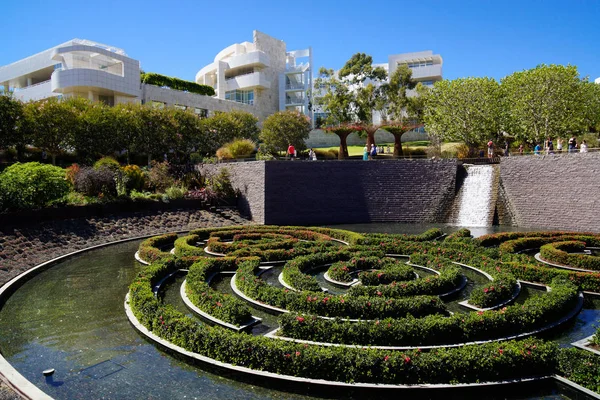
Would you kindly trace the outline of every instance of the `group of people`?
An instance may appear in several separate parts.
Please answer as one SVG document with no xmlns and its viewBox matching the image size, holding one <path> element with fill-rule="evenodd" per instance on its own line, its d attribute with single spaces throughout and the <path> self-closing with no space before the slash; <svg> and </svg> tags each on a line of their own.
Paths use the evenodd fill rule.
<svg viewBox="0 0 600 400">
<path fill-rule="evenodd" d="M 363 160 L 367 160 L 372 159 L 379 154 L 391 153 L 390 148 L 390 146 L 384 147 L 373 144 L 370 149 L 368 144 L 367 143 L 363 149 Z"/>
<path fill-rule="evenodd" d="M 291 160 L 297 158 L 297 151 L 294 146 L 290 143 L 288 146 L 287 153 L 287 157 Z M 317 160 L 317 156 L 315 151 L 311 148 L 309 151 L 308 155 L 308 159 L 312 161 L 316 161 Z"/>
<path fill-rule="evenodd" d="M 547 154 L 555 154 L 554 141 L 549 137 L 543 142 L 543 149 L 540 143 L 535 143 L 534 150 L 534 155 L 541 155 L 543 150 Z M 572 136 L 568 141 L 568 146 L 567 148 L 569 153 L 573 153 L 577 152 L 586 153 L 588 152 L 588 145 L 584 139 L 578 147 L 576 136 Z M 494 144 L 492 140 L 487 143 L 488 153 L 488 158 L 492 158 L 494 154 Z M 557 138 L 556 143 L 556 152 L 561 153 L 563 149 L 564 140 L 561 138 Z M 509 156 L 509 142 L 505 140 L 504 149 L 504 156 Z M 524 151 L 524 147 L 521 143 L 518 149 L 519 154 L 523 155 Z"/>
</svg>

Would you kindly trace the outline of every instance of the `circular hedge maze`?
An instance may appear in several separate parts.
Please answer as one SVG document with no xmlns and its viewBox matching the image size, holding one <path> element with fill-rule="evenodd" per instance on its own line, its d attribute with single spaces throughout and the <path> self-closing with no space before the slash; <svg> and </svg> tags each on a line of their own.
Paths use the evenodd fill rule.
<svg viewBox="0 0 600 400">
<path fill-rule="evenodd" d="M 440 229 L 432 229 L 420 235 L 364 234 L 325 228 L 254 226 L 194 230 L 184 237 L 168 234 L 148 239 L 139 246 L 138 257 L 148 263 L 130 286 L 126 307 L 135 324 L 145 327 L 147 334 L 166 341 L 219 366 L 279 379 L 310 380 L 315 383 L 370 386 L 374 388 L 445 387 L 526 381 L 560 375 L 600 392 L 600 355 L 574 348 L 561 349 L 556 343 L 540 338 L 576 317 L 584 305 L 584 296 L 592 298 L 600 292 L 600 235 L 565 232 L 500 233 L 473 239 L 465 228 L 446 237 Z M 180 293 L 189 310 L 163 302 L 161 294 L 162 282 L 181 271 L 186 274 Z M 598 341 L 599 333 L 588 342 Z"/>
</svg>

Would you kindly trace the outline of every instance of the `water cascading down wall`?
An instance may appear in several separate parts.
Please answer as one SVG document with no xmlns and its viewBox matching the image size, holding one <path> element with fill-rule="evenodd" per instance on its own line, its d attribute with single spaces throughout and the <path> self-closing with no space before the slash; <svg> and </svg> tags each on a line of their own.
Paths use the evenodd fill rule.
<svg viewBox="0 0 600 400">
<path fill-rule="evenodd" d="M 233 183 L 241 195 L 239 206 L 257 223 L 274 224 L 332 224 L 374 222 L 449 222 L 459 224 L 458 201 L 477 201 L 489 205 L 482 218 L 487 226 L 493 223 L 508 224 L 524 227 L 591 231 L 600 232 L 600 153 L 574 154 L 562 154 L 558 155 L 505 157 L 498 166 L 467 166 L 467 173 L 461 172 L 464 167 L 454 160 L 342 161 L 264 161 L 210 165 L 202 167 L 205 173 L 212 173 L 224 167 L 230 171 Z M 490 181 L 492 185 L 489 193 L 484 196 L 478 192 L 477 185 L 488 186 Z M 466 203 L 478 210 L 485 208 L 479 203 Z"/>
</svg>

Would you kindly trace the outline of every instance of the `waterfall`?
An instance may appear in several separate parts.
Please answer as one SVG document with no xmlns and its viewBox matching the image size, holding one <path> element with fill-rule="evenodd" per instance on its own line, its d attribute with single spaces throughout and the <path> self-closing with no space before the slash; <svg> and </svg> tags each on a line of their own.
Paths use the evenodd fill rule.
<svg viewBox="0 0 600 400">
<path fill-rule="evenodd" d="M 462 185 L 455 199 L 451 222 L 459 226 L 469 226 L 473 227 L 482 226 L 492 226 L 498 189 L 496 183 L 496 168 L 492 165 L 465 165 L 466 172 L 466 176 Z"/>
</svg>

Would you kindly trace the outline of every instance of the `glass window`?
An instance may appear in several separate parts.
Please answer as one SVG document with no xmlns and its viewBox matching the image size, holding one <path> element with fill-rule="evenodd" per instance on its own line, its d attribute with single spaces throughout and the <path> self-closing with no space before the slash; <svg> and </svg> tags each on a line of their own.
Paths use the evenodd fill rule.
<svg viewBox="0 0 600 400">
<path fill-rule="evenodd" d="M 208 109 L 199 108 L 195 108 L 194 111 L 197 116 L 201 118 L 207 118 L 208 116 Z"/>
<path fill-rule="evenodd" d="M 226 92 L 225 97 L 226 100 L 235 101 L 240 103 L 249 104 L 253 105 L 254 101 L 254 90 L 243 91 L 245 90 L 234 90 Z"/>
</svg>

